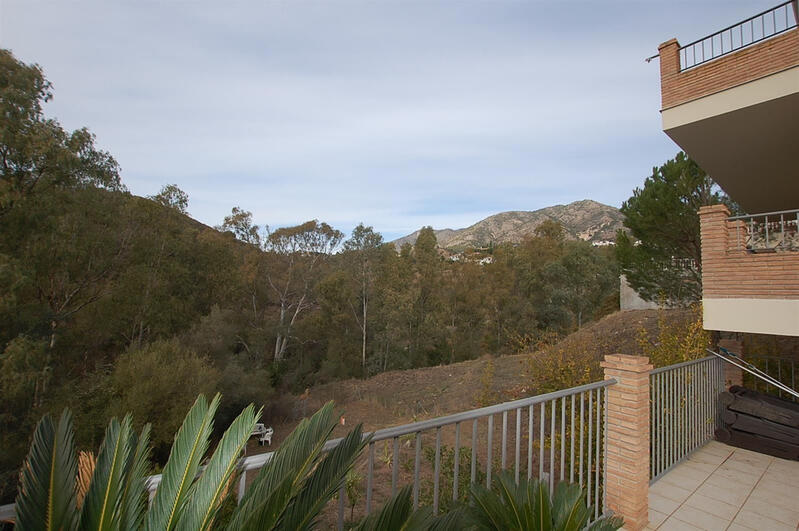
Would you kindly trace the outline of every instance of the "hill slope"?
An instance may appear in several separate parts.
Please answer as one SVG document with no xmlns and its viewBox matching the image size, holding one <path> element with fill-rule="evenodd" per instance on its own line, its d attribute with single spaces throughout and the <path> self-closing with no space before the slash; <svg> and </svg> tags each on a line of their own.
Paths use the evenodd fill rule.
<svg viewBox="0 0 799 531">
<path fill-rule="evenodd" d="M 367 430 L 376 429 L 454 413 L 478 407 L 481 384 L 489 359 L 493 362 L 494 370 L 492 390 L 496 403 L 538 394 L 531 386 L 531 372 L 540 356 L 547 357 L 549 350 L 493 358 L 489 357 L 448 365 L 382 373 L 366 380 L 352 379 L 315 386 L 309 390 L 305 410 L 308 415 L 329 400 L 333 400 L 346 418 L 347 424 L 336 428 L 335 436 L 343 436 L 348 428 L 362 422 Z M 640 354 L 639 338 L 642 330 L 646 330 L 651 338 L 657 336 L 659 315 L 667 323 L 682 322 L 693 317 L 689 310 L 633 310 L 616 312 L 584 327 L 553 346 L 551 350 L 564 349 L 568 351 L 591 348 L 596 366 L 605 354 L 617 353 Z M 298 422 L 291 420 L 279 423 L 267 418 L 275 426 L 275 442 L 280 442 Z M 299 400 L 295 397 L 286 397 L 295 408 Z"/>
<path fill-rule="evenodd" d="M 562 224 L 569 238 L 589 241 L 614 240 L 617 229 L 622 228 L 623 215 L 616 208 L 591 200 L 583 200 L 564 205 L 557 205 L 533 211 L 512 211 L 500 213 L 484 219 L 467 228 L 459 229 L 444 229 L 435 231 L 440 247 L 451 249 L 462 249 L 468 247 L 483 247 L 492 243 L 519 242 L 526 236 L 533 234 L 535 229 L 545 220 L 554 220 Z M 392 242 L 398 247 L 406 243 L 415 243 L 419 230 Z"/>
</svg>

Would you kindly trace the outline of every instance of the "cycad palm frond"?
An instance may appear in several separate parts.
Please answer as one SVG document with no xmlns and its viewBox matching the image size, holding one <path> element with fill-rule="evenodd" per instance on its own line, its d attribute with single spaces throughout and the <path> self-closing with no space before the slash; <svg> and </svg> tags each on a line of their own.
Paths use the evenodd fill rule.
<svg viewBox="0 0 799 531">
<path fill-rule="evenodd" d="M 205 397 L 200 395 L 190 410 L 176 436 L 152 505 L 147 513 L 145 528 L 154 531 L 169 531 L 176 526 L 186 501 L 189 497 L 202 459 L 208 448 L 209 440 L 213 427 L 213 419 L 221 396 L 217 394 L 209 405 Z"/>
<path fill-rule="evenodd" d="M 193 530 L 204 530 L 210 528 L 219 509 L 221 503 L 227 492 L 227 488 L 234 473 L 242 452 L 261 414 L 261 409 L 256 413 L 251 404 L 238 416 L 224 434 L 214 453 L 192 492 L 191 500 L 178 523 L 178 529 Z"/>
<path fill-rule="evenodd" d="M 299 493 L 306 476 L 312 471 L 318 462 L 325 443 L 331 434 L 336 423 L 334 419 L 333 404 L 329 402 L 308 419 L 303 419 L 300 423 L 275 452 L 258 474 L 234 512 L 229 528 L 233 530 L 256 529 L 269 529 L 275 527 L 292 498 Z"/>
<path fill-rule="evenodd" d="M 131 437 L 130 446 L 135 449 L 130 456 L 126 469 L 125 483 L 124 487 L 122 505 L 120 512 L 120 524 L 122 529 L 142 529 L 144 522 L 144 517 L 149 493 L 146 488 L 146 476 L 149 468 L 150 446 L 150 424 L 146 424 L 143 428 L 140 436 L 136 437 L 135 432 L 131 431 Z"/>
<path fill-rule="evenodd" d="M 44 416 L 37 425 L 30 450 L 22 469 L 19 491 L 16 501 L 16 527 L 20 530 L 65 530 L 74 529 L 76 525 L 76 507 L 75 484 L 77 472 L 77 464 L 71 413 L 65 409 L 56 426 L 49 415 Z"/>
<path fill-rule="evenodd" d="M 282 529 L 307 529 L 311 527 L 314 520 L 326 504 L 344 484 L 346 475 L 370 439 L 363 438 L 362 426 L 358 425 L 341 440 L 338 445 L 324 456 L 308 478 L 304 482 L 301 489 L 288 506 L 279 524 Z"/>
<path fill-rule="evenodd" d="M 494 490 L 489 490 L 479 485 L 471 485 L 470 505 L 465 511 L 468 523 L 476 529 L 486 530 L 575 531 L 585 529 L 590 516 L 590 512 L 585 502 L 582 491 L 578 486 L 560 482 L 551 498 L 547 484 L 536 479 L 530 480 L 521 479 L 518 485 L 509 473 L 503 472 L 498 475 Z M 620 518 L 600 518 L 586 528 L 591 530 L 612 531 L 620 528 L 623 522 Z"/>
<path fill-rule="evenodd" d="M 79 525 L 80 529 L 104 531 L 119 528 L 120 509 L 123 497 L 126 468 L 129 458 L 135 447 L 131 447 L 132 421 L 129 415 L 120 423 L 115 417 L 109 423 L 99 452 L 89 488 L 81 508 Z"/>
</svg>

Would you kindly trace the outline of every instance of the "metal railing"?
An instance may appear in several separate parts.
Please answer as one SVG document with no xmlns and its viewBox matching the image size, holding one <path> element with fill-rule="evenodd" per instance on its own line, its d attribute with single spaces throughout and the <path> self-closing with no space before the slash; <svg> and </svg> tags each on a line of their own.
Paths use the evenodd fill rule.
<svg viewBox="0 0 799 531">
<path fill-rule="evenodd" d="M 679 49 L 681 70 L 689 69 L 777 35 L 797 27 L 796 0 L 789 0 L 779 5 L 689 44 L 683 46 Z"/>
<path fill-rule="evenodd" d="M 728 218 L 729 221 L 739 221 L 736 225 L 737 249 L 756 253 L 761 252 L 799 251 L 799 209 L 758 214 L 735 216 Z"/>
<path fill-rule="evenodd" d="M 706 358 L 681 363 L 653 370 L 650 374 L 650 453 L 650 478 L 653 482 L 671 469 L 696 449 L 712 439 L 720 421 L 718 398 L 724 388 L 723 363 L 720 359 L 711 356 Z"/>
<path fill-rule="evenodd" d="M 617 382 L 611 379 L 568 389 L 372 432 L 366 455 L 356 465 L 356 470 L 363 471 L 366 482 L 364 507 L 359 508 L 359 517 L 368 514 L 399 489 L 400 484 L 413 484 L 413 506 L 428 505 L 437 513 L 443 503 L 465 499 L 469 484 L 481 481 L 490 487 L 495 471 L 512 469 L 517 482 L 522 474 L 547 480 L 551 489 L 560 481 L 577 482 L 583 489 L 594 519 L 605 513 L 605 483 L 607 388 Z M 241 473 L 237 491 L 239 501 L 246 492 L 248 472 L 262 468 L 271 458 L 272 452 L 243 458 L 240 462 Z M 344 525 L 346 492 L 342 487 L 334 504 L 336 527 L 341 530 Z M 152 497 L 161 480 L 161 474 L 147 477 L 147 487 Z M 451 443 L 452 467 L 445 469 L 442 452 L 449 449 L 446 443 Z M 14 504 L 0 507 L 0 519 L 13 517 Z M 333 449 L 342 439 L 335 439 L 325 443 L 324 452 Z M 426 467 L 423 463 L 423 448 L 430 461 Z M 443 486 L 446 482 L 448 499 L 442 499 Z"/>
<path fill-rule="evenodd" d="M 773 356 L 752 356 L 746 355 L 745 360 L 772 377 L 795 390 L 797 389 L 796 385 L 799 378 L 797 363 L 794 359 Z M 744 386 L 753 390 L 772 395 L 789 400 L 799 401 L 797 398 L 769 383 L 744 371 L 743 376 Z"/>
</svg>

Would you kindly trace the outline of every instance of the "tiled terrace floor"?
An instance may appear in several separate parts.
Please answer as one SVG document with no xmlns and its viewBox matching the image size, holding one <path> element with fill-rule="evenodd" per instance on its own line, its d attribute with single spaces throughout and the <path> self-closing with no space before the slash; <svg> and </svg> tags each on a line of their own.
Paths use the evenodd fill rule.
<svg viewBox="0 0 799 531">
<path fill-rule="evenodd" d="M 668 530 L 763 530 L 774 531 L 799 529 L 799 462 L 789 461 L 725 445 L 713 440 L 650 486 L 649 503 L 649 529 Z"/>
</svg>

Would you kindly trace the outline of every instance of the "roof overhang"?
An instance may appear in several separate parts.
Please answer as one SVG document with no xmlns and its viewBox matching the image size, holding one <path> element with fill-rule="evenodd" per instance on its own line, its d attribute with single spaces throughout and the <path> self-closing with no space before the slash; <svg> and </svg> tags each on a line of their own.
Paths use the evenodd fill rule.
<svg viewBox="0 0 799 531">
<path fill-rule="evenodd" d="M 799 208 L 799 65 L 662 111 L 663 130 L 692 158 L 745 210 L 751 213 L 785 210 Z"/>
</svg>

